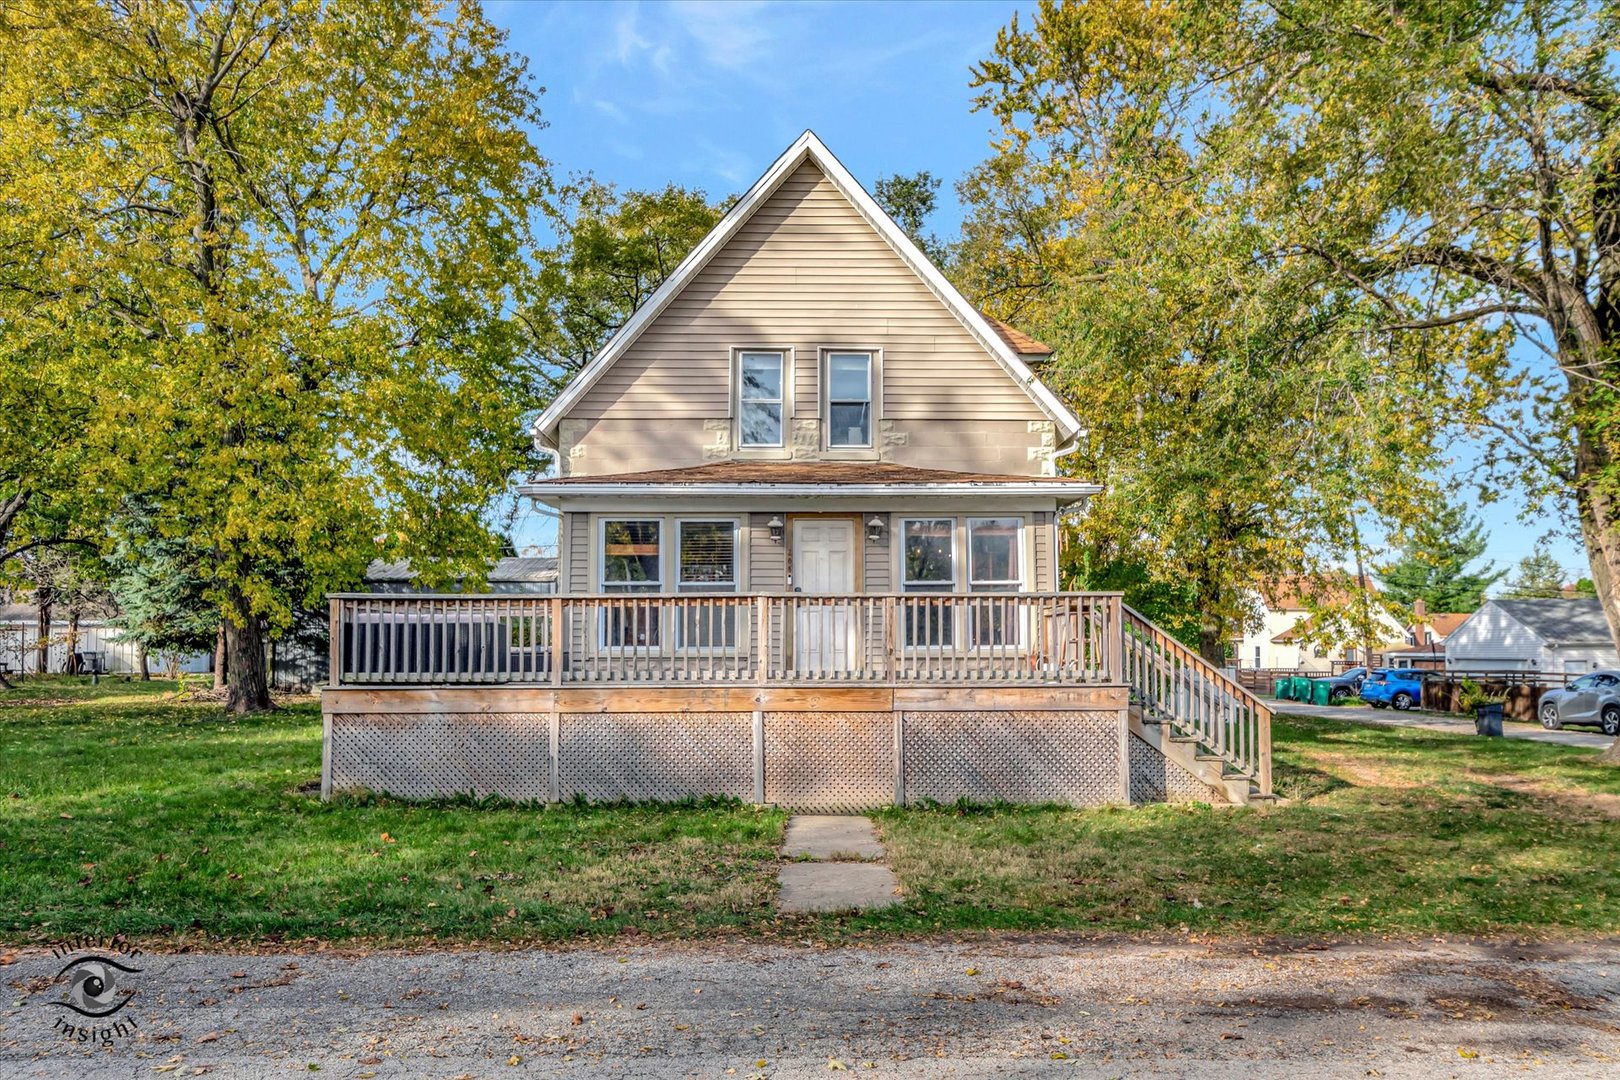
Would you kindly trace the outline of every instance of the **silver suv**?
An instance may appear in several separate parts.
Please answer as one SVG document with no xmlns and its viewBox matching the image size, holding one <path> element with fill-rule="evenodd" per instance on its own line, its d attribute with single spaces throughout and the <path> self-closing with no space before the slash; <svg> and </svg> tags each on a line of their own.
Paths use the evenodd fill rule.
<svg viewBox="0 0 1620 1080">
<path fill-rule="evenodd" d="M 1620 735 L 1620 671 L 1603 670 L 1592 672 L 1578 679 L 1565 688 L 1546 692 L 1538 709 L 1542 725 L 1549 730 L 1557 730 L 1568 724 L 1598 725 L 1605 735 Z"/>
</svg>

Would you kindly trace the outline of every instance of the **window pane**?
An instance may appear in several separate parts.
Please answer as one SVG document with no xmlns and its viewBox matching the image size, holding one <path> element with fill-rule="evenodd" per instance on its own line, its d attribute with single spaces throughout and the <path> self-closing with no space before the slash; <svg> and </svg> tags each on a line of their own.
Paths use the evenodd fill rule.
<svg viewBox="0 0 1620 1080">
<path fill-rule="evenodd" d="M 991 646 L 1013 646 L 1021 643 L 1021 629 L 1024 619 L 1024 607 L 1016 597 L 1008 596 L 993 599 L 979 598 L 969 603 L 970 637 L 974 645 L 982 647 Z"/>
<path fill-rule="evenodd" d="M 780 354 L 768 353 L 745 353 L 740 360 L 742 376 L 740 397 L 743 401 L 758 400 L 779 402 L 782 398 L 782 358 Z"/>
<path fill-rule="evenodd" d="M 866 354 L 831 354 L 828 361 L 829 373 L 828 401 L 866 402 L 870 400 L 869 372 L 870 366 L 870 356 Z"/>
<path fill-rule="evenodd" d="M 654 605 L 631 602 L 621 606 L 607 608 L 601 612 L 603 645 L 612 648 L 657 648 L 661 641 L 661 609 Z"/>
<path fill-rule="evenodd" d="M 743 446 L 778 445 L 782 442 L 781 405 L 744 402 L 741 407 L 740 439 Z"/>
<path fill-rule="evenodd" d="M 904 580 L 907 585 L 919 584 L 949 587 L 954 581 L 953 550 L 953 519 L 908 520 L 904 524 Z"/>
<path fill-rule="evenodd" d="M 736 581 L 735 566 L 735 530 L 732 522 L 680 522 L 679 583 L 683 588 L 689 586 L 734 586 Z"/>
<path fill-rule="evenodd" d="M 970 580 L 973 584 L 1014 584 L 1020 581 L 1019 562 L 1019 520 L 1011 518 L 996 519 L 974 519 L 969 522 Z"/>
<path fill-rule="evenodd" d="M 660 522 L 656 520 L 637 521 L 605 521 L 603 528 L 603 587 L 615 591 L 657 591 L 661 579 L 660 564 Z"/>
<path fill-rule="evenodd" d="M 853 404 L 835 404 L 829 405 L 829 446 L 870 446 L 870 405 L 865 403 Z"/>
<path fill-rule="evenodd" d="M 676 624 L 680 646 L 684 648 L 734 648 L 736 644 L 737 609 L 733 603 L 722 606 L 715 604 L 680 604 L 676 611 Z"/>
<path fill-rule="evenodd" d="M 917 648 L 942 648 L 954 645 L 955 609 L 941 604 L 931 604 L 920 601 L 901 601 L 906 603 L 904 625 L 906 646 Z"/>
</svg>

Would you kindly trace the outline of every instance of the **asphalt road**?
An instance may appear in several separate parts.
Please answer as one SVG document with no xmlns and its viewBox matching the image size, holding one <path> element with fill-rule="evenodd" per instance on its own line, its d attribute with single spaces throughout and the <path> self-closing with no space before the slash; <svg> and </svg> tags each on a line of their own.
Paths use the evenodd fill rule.
<svg viewBox="0 0 1620 1080">
<path fill-rule="evenodd" d="M 808 945 L 632 945 L 557 951 L 141 956 L 127 984 L 137 991 L 118 1015 L 139 1025 L 137 1033 L 91 1050 L 53 1032 L 61 962 L 44 953 L 20 952 L 0 973 L 9 990 L 0 1019 L 0 1077 L 22 1078 L 260 1078 L 321 1075 L 359 1080 L 428 1077 L 822 1077 L 841 1072 L 880 1077 L 1016 1076 L 1262 1078 L 1545 1076 L 1582 1078 L 1620 1075 L 1620 940 L 1577 945 L 1447 944 L 1273 948 L 1247 945 L 1100 943 L 1043 939 L 827 949 Z"/>
<path fill-rule="evenodd" d="M 1352 722 L 1416 728 L 1474 735 L 1473 719 L 1448 714 L 1413 710 L 1400 713 L 1392 709 L 1375 710 L 1369 707 L 1343 706 L 1321 706 L 1267 698 L 1267 702 L 1276 713 L 1315 716 Z M 1606 750 L 1614 741 L 1613 737 L 1604 735 L 1594 728 L 1586 729 L 1569 728 L 1557 731 L 1549 731 L 1535 724 L 1509 722 L 1504 724 L 1504 737 Z"/>
</svg>

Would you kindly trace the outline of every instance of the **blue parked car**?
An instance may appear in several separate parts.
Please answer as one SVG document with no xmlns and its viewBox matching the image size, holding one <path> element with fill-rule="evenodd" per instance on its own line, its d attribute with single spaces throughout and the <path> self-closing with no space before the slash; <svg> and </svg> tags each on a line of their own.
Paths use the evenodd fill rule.
<svg viewBox="0 0 1620 1080">
<path fill-rule="evenodd" d="M 1374 708 L 1392 707 L 1400 711 L 1408 710 L 1421 703 L 1423 679 L 1434 673 L 1413 669 L 1373 669 L 1361 686 L 1360 697 Z"/>
</svg>

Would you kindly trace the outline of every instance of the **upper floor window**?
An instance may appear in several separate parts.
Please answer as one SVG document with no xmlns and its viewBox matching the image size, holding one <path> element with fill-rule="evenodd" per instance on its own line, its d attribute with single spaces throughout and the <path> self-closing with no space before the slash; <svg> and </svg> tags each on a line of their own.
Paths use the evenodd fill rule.
<svg viewBox="0 0 1620 1080">
<path fill-rule="evenodd" d="M 782 352 L 746 351 L 739 354 L 738 403 L 739 427 L 738 438 L 740 447 L 779 447 L 783 445 L 784 385 L 784 356 Z"/>
<path fill-rule="evenodd" d="M 866 352 L 829 352 L 827 356 L 826 387 L 828 447 L 868 447 L 872 446 L 873 356 Z"/>
</svg>

